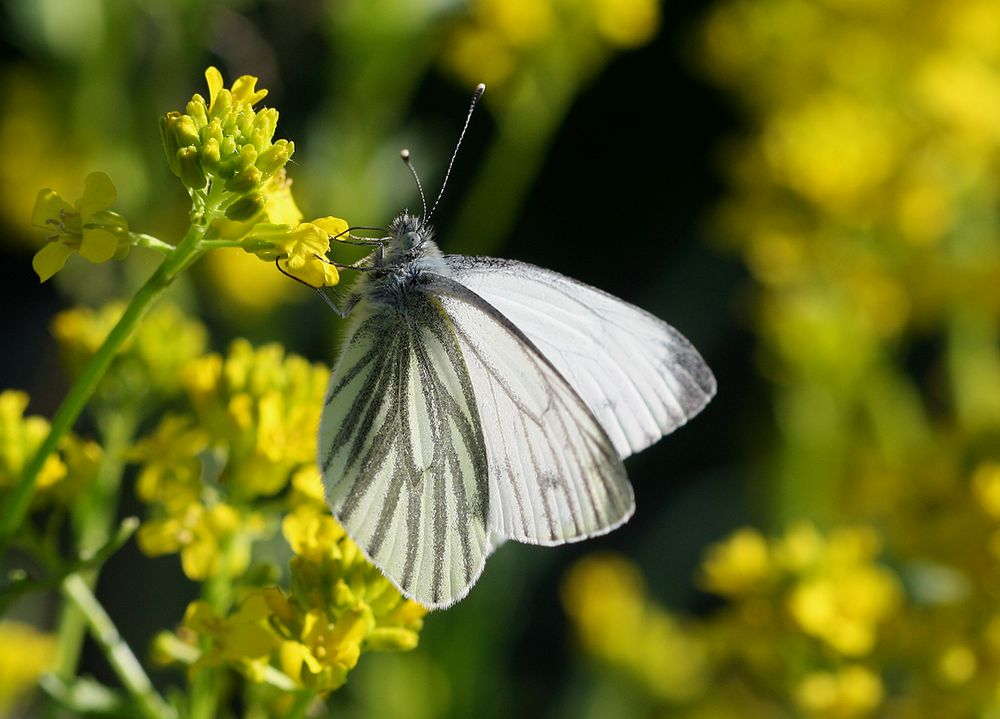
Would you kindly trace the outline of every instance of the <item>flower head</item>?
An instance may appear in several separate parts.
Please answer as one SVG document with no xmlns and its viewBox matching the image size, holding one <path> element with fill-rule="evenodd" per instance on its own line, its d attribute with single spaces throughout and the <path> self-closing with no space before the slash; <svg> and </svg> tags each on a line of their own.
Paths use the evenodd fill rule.
<svg viewBox="0 0 1000 719">
<path fill-rule="evenodd" d="M 127 254 L 129 246 L 128 224 L 125 218 L 109 209 L 116 199 L 117 192 L 110 178 L 103 172 L 94 172 L 86 177 L 84 194 L 71 205 L 50 188 L 39 191 L 32 214 L 32 225 L 45 231 L 48 243 L 39 250 L 33 259 L 33 266 L 41 281 L 46 281 L 63 267 L 69 256 L 75 252 L 94 263 L 123 258 Z"/>
<path fill-rule="evenodd" d="M 183 111 L 171 111 L 160 120 L 161 139 L 170 169 L 193 194 L 202 194 L 215 211 L 224 213 L 225 218 L 237 222 L 249 220 L 261 214 L 269 203 L 269 183 L 282 170 L 294 151 L 294 143 L 283 139 L 272 139 L 277 128 L 278 112 L 274 108 L 253 109 L 268 94 L 265 89 L 256 90 L 257 77 L 246 76 L 239 77 L 229 89 L 225 88 L 221 73 L 213 66 L 204 73 L 209 89 L 209 100 L 196 93 Z"/>
</svg>

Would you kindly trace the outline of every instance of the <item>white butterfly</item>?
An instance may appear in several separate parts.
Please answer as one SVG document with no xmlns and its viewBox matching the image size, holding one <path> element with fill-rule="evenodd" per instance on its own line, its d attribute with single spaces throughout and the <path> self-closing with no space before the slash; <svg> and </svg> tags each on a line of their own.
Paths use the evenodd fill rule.
<svg viewBox="0 0 1000 719">
<path fill-rule="evenodd" d="M 319 428 L 318 459 L 331 509 L 353 540 L 403 594 L 434 610 L 462 599 L 476 582 L 492 549 L 504 540 L 554 546 L 604 534 L 626 522 L 634 510 L 634 496 L 621 459 L 648 446 L 698 413 L 716 392 L 715 378 L 697 351 L 679 332 L 650 314 L 608 294 L 548 270 L 515 261 L 441 254 L 423 217 L 404 213 L 392 222 L 387 236 L 366 260 L 350 306 L 351 324 L 328 388 Z"/>
</svg>

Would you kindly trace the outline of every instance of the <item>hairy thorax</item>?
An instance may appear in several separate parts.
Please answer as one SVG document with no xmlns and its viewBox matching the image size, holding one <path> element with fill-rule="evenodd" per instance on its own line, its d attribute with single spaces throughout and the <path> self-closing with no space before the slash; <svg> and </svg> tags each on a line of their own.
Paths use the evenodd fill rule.
<svg viewBox="0 0 1000 719">
<path fill-rule="evenodd" d="M 389 228 L 389 237 L 384 246 L 371 256 L 371 268 L 361 280 L 360 292 L 376 306 L 388 307 L 402 311 L 406 308 L 411 294 L 422 293 L 422 280 L 428 273 L 449 276 L 450 274 L 441 252 L 433 240 L 433 228 L 420 217 L 403 213 L 392 222 Z"/>
</svg>

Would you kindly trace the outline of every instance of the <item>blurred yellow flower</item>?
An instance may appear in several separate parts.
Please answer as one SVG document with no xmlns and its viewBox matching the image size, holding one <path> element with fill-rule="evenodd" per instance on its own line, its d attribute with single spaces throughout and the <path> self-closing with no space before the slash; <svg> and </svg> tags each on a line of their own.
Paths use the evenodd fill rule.
<svg viewBox="0 0 1000 719">
<path fill-rule="evenodd" d="M 44 440 L 50 430 L 48 420 L 38 416 L 24 417 L 24 412 L 28 406 L 29 398 L 26 393 L 13 390 L 4 390 L 0 395 L 0 488 L 9 487 L 19 478 L 22 469 Z M 66 477 L 66 468 L 60 457 L 54 453 L 48 457 L 38 477 L 38 488 L 44 489 L 53 485 Z"/>
<path fill-rule="evenodd" d="M 70 255 L 76 252 L 93 263 L 123 258 L 129 250 L 128 222 L 122 216 L 108 209 L 115 201 L 117 192 L 110 178 L 103 172 L 94 172 L 87 176 L 83 195 L 71 205 L 60 197 L 54 190 L 46 189 L 39 191 L 32 214 L 32 224 L 45 232 L 48 243 L 37 252 L 33 260 L 33 266 L 41 281 L 45 281 L 61 269 Z"/>
<path fill-rule="evenodd" d="M 995 519 L 1000 519 L 1000 463 L 992 462 L 985 462 L 976 467 L 972 476 L 972 488 L 973 494 L 983 511 Z"/>
<path fill-rule="evenodd" d="M 101 446 L 70 434 L 61 440 L 58 451 L 47 457 L 37 478 L 38 491 L 33 500 L 34 506 L 39 507 L 53 503 L 65 506 L 72 502 L 92 480 L 99 468 L 102 457 Z M 23 416 L 30 400 L 26 393 L 13 390 L 0 391 L 0 496 L 19 479 L 22 470 L 48 435 L 51 426 L 48 420 L 39 416 Z"/>
<path fill-rule="evenodd" d="M 501 90 L 516 81 L 540 72 L 549 84 L 553 80 L 545 71 L 553 66 L 560 68 L 562 78 L 569 81 L 580 71 L 586 71 L 611 51 L 639 47 L 650 41 L 659 29 L 660 12 L 657 0 L 509 0 L 469 0 L 469 17 L 457 22 L 444 46 L 442 61 L 447 68 L 470 84 L 482 81 Z"/>
<path fill-rule="evenodd" d="M 0 715 L 7 716 L 7 712 L 15 703 L 36 686 L 39 677 L 54 666 L 56 659 L 56 641 L 54 636 L 42 633 L 28 625 L 11 621 L 2 621 L 0 625 Z"/>
<path fill-rule="evenodd" d="M 192 580 L 201 581 L 214 576 L 237 577 L 245 571 L 250 561 L 250 541 L 263 532 L 264 523 L 261 517 L 253 513 L 245 514 L 229 504 L 219 503 L 207 506 L 199 502 L 192 502 L 161 518 L 148 520 L 142 524 L 137 535 L 138 546 L 146 554 L 153 557 L 180 552 L 183 572 Z"/>
<path fill-rule="evenodd" d="M 152 308 L 133 335 L 125 341 L 99 388 L 98 395 L 102 401 L 117 405 L 118 411 L 143 407 L 147 412 L 181 391 L 180 375 L 182 367 L 204 351 L 207 341 L 207 331 L 201 323 L 185 316 L 175 304 L 163 303 Z M 58 344 L 62 360 L 70 376 L 76 377 L 103 343 L 125 311 L 125 303 L 111 302 L 99 308 L 75 307 L 57 314 L 52 323 L 52 333 Z"/>
<path fill-rule="evenodd" d="M 765 586 L 771 572 L 770 551 L 766 540 L 757 530 L 747 527 L 736 531 L 728 539 L 709 548 L 702 565 L 702 582 L 706 589 L 724 596 L 736 596 L 756 591 Z"/>
<path fill-rule="evenodd" d="M 624 558 L 606 554 L 595 554 L 578 561 L 565 577 L 562 589 L 562 600 L 581 643 L 589 654 L 614 667 L 624 670 L 658 700 L 672 702 L 687 701 L 703 691 L 709 679 L 709 658 L 707 643 L 675 617 L 649 601 L 645 596 L 643 582 L 637 567 Z"/>
<path fill-rule="evenodd" d="M 852 719 L 871 715 L 879 707 L 883 700 L 884 690 L 880 677 L 869 669 L 860 665 L 846 665 L 834 672 L 813 672 L 806 676 L 799 684 L 795 692 L 796 703 L 808 717 L 820 717 L 832 719 Z"/>
<path fill-rule="evenodd" d="M 278 644 L 277 638 L 267 627 L 266 621 L 270 611 L 262 593 L 254 592 L 246 597 L 234 613 L 226 617 L 220 616 L 209 603 L 199 600 L 189 604 L 184 617 L 184 626 L 208 641 L 208 648 L 190 668 L 190 672 L 194 677 L 202 667 L 231 663 L 243 667 L 266 658 Z"/>
</svg>

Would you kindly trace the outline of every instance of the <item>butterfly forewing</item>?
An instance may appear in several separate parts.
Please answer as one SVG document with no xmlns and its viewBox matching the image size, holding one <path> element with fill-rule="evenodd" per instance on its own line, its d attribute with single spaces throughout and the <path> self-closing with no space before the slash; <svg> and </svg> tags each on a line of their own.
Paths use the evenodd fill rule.
<svg viewBox="0 0 1000 719">
<path fill-rule="evenodd" d="M 529 337 L 586 402 L 610 436 L 620 456 L 625 457 L 647 447 L 697 414 L 715 394 L 716 380 L 696 349 L 676 330 L 658 318 L 611 295 L 550 270 L 508 259 L 456 256 L 444 257 L 455 279 L 485 299 Z"/>
<path fill-rule="evenodd" d="M 490 529 L 505 538 L 536 544 L 559 544 L 605 533 L 626 521 L 634 509 L 633 491 L 614 445 L 584 401 L 523 333 L 486 301 L 462 285 L 445 277 L 429 276 L 426 289 L 436 294 L 445 308 L 465 361 L 478 407 L 489 463 Z"/>
<path fill-rule="evenodd" d="M 404 593 L 431 608 L 447 606 L 464 596 L 480 574 L 489 551 L 488 534 L 489 496 L 487 456 L 473 389 L 455 334 L 441 304 L 431 296 L 414 292 L 399 309 L 377 309 L 357 318 L 330 381 L 320 426 L 319 461 L 331 509 L 356 543 Z"/>
</svg>

